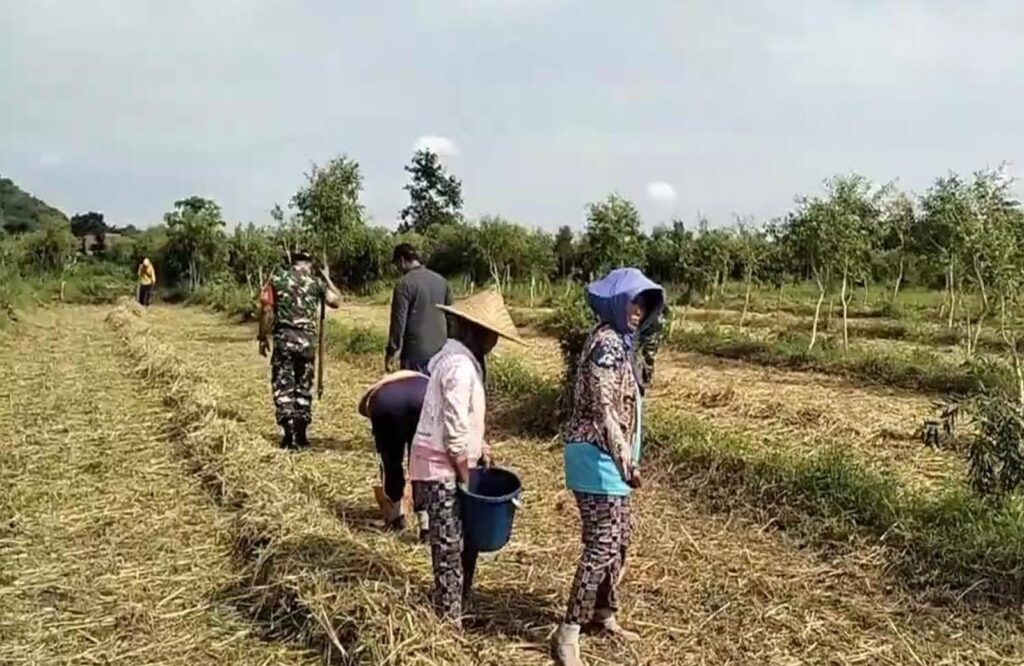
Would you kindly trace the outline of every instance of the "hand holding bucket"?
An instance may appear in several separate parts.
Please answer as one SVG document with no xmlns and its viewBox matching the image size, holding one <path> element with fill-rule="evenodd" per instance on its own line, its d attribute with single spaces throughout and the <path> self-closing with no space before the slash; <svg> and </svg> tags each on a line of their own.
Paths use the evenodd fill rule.
<svg viewBox="0 0 1024 666">
<path fill-rule="evenodd" d="M 467 546 L 479 552 L 491 552 L 499 550 L 506 545 L 511 536 L 516 510 L 522 506 L 522 485 L 518 477 L 510 471 L 495 467 L 486 468 L 478 467 L 469 471 L 469 484 L 460 484 L 464 533 Z"/>
</svg>

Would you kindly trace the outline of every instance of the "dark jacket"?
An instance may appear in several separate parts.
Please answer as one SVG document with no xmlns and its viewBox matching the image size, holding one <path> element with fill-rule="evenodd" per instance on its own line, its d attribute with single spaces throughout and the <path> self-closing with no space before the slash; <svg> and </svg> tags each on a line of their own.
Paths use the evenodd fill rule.
<svg viewBox="0 0 1024 666">
<path fill-rule="evenodd" d="M 444 313 L 435 306 L 439 304 L 451 305 L 453 301 L 451 289 L 443 277 L 424 267 L 418 267 L 405 274 L 395 287 L 392 299 L 389 339 L 386 352 L 390 356 L 399 351 L 403 362 L 422 363 L 428 360 L 441 349 L 447 337 L 447 328 Z"/>
</svg>

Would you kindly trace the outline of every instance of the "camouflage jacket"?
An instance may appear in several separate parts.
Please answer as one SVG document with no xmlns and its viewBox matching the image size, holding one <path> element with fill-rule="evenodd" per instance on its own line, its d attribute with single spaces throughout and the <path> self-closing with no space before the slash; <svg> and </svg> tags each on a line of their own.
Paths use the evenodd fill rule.
<svg viewBox="0 0 1024 666">
<path fill-rule="evenodd" d="M 638 335 L 637 345 L 639 353 L 635 356 L 639 372 L 641 391 L 645 393 L 653 379 L 656 354 L 660 348 L 667 325 L 672 315 L 667 306 L 662 309 L 658 317 L 642 328 Z"/>
<path fill-rule="evenodd" d="M 273 316 L 272 334 L 275 344 L 291 352 L 312 354 L 315 349 L 317 332 L 317 324 L 321 301 L 326 297 L 326 289 L 323 283 L 307 266 L 292 266 L 278 269 L 267 282 L 261 295 L 261 306 L 264 310 L 272 308 Z"/>
</svg>

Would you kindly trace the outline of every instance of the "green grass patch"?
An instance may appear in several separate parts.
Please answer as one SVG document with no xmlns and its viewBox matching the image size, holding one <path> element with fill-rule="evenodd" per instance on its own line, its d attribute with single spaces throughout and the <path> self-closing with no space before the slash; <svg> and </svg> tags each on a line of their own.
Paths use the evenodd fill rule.
<svg viewBox="0 0 1024 666">
<path fill-rule="evenodd" d="M 652 419 L 648 424 L 646 442 L 655 455 L 663 455 L 674 465 L 682 489 L 705 500 L 718 509 L 731 510 L 745 503 L 771 515 L 775 528 L 793 531 L 817 547 L 864 538 L 887 545 L 900 578 L 914 586 L 945 587 L 1015 601 L 1024 590 L 1024 500 L 1018 494 L 1000 499 L 985 499 L 951 485 L 927 494 L 907 488 L 892 475 L 872 470 L 838 443 L 809 455 L 762 448 L 740 435 L 726 435 L 691 417 L 675 415 Z"/>
<path fill-rule="evenodd" d="M 906 316 L 890 318 L 849 318 L 849 334 L 851 342 L 862 340 L 884 340 L 901 341 L 936 347 L 956 347 L 963 344 L 965 333 L 957 328 L 951 329 L 936 321 L 928 322 L 912 313 Z M 808 316 L 796 321 L 788 319 L 781 320 L 770 316 L 748 316 L 744 324 L 745 330 L 766 330 L 797 336 L 809 336 L 813 320 Z M 714 325 L 738 327 L 741 314 L 740 310 L 708 310 L 700 308 L 689 308 L 685 314 L 686 321 Z M 1005 354 L 1006 347 L 996 330 L 983 330 L 978 349 L 989 353 Z M 830 319 L 823 314 L 818 329 L 822 338 L 838 340 L 842 334 L 842 319 L 834 316 Z"/>
<path fill-rule="evenodd" d="M 60 302 L 63 281 L 63 302 L 75 304 L 109 304 L 126 295 L 133 295 L 135 288 L 133 278 L 125 268 L 108 262 L 84 260 L 62 279 L 58 274 L 22 272 L 11 266 L 0 268 L 0 326 L 4 326 L 18 319 L 18 312 L 46 306 Z"/>
<path fill-rule="evenodd" d="M 378 367 L 383 371 L 384 355 L 388 337 L 377 328 L 368 326 L 351 326 L 333 319 L 328 320 L 325 335 L 326 353 L 332 356 L 363 367 Z"/>
<path fill-rule="evenodd" d="M 667 344 L 674 349 L 793 370 L 820 372 L 909 389 L 967 395 L 977 392 L 981 386 L 1003 386 L 1010 381 L 1008 371 L 997 363 L 968 362 L 956 364 L 936 353 L 918 349 L 905 352 L 858 348 L 852 345 L 846 354 L 833 339 L 826 338 L 813 350 L 808 350 L 809 336 L 801 333 L 785 332 L 768 338 L 756 338 L 740 331 L 725 331 L 707 325 L 701 331 L 683 330 L 674 331 Z"/>
<path fill-rule="evenodd" d="M 557 434 L 564 419 L 561 407 L 561 388 L 558 382 L 543 378 L 533 373 L 520 358 L 512 356 L 496 356 L 488 360 L 487 382 L 490 403 L 494 408 L 497 423 L 507 431 L 543 436 L 553 436 Z"/>
<path fill-rule="evenodd" d="M 251 321 L 257 318 L 259 311 L 258 297 L 246 288 L 232 281 L 218 281 L 203 286 L 191 293 L 184 292 L 180 294 L 169 293 L 165 295 L 165 299 L 170 301 L 183 300 L 186 304 L 204 306 L 218 312 L 222 312 L 241 321 Z"/>
</svg>

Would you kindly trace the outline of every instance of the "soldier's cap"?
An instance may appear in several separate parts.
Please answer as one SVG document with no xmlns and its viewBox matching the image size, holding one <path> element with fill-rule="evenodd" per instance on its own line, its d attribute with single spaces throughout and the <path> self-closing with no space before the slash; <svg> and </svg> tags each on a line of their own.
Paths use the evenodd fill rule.
<svg viewBox="0 0 1024 666">
<path fill-rule="evenodd" d="M 303 249 L 297 249 L 291 253 L 292 262 L 294 263 L 300 261 L 313 261 L 313 257 L 307 250 Z"/>
</svg>

